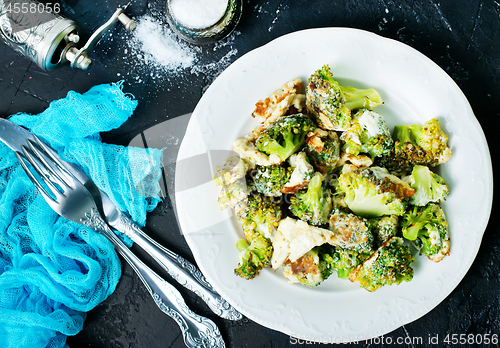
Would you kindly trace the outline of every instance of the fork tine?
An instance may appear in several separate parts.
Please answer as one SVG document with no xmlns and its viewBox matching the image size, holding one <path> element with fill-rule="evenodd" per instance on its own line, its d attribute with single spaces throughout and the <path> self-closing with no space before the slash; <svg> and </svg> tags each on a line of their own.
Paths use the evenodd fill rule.
<svg viewBox="0 0 500 348">
<path fill-rule="evenodd" d="M 24 146 L 22 146 L 23 154 L 26 161 L 30 163 L 41 179 L 46 185 L 51 192 L 55 196 L 55 202 L 59 201 L 64 198 L 64 194 L 60 190 L 54 183 L 53 180 L 46 178 L 50 175 L 47 168 L 40 162 L 38 158 L 34 155 Z M 43 187 L 37 178 L 34 177 L 34 176 L 25 164 L 22 169 L 28 169 L 27 173 L 30 178 L 35 184 L 38 188 L 39 186 Z M 64 190 L 64 186 L 68 187 L 64 181 L 60 181 L 58 182 L 54 182 L 58 185 Z M 54 201 L 53 197 L 49 195 L 48 196 Z M 48 194 L 44 188 L 44 194 Z"/>
<path fill-rule="evenodd" d="M 19 162 L 28 176 L 29 178 L 38 190 L 44 197 L 47 200 L 49 200 L 54 203 L 57 204 L 57 202 L 45 189 L 40 183 L 37 178 L 33 175 L 31 171 L 28 167 L 24 161 L 26 160 L 18 152 L 14 152 Z"/>
<path fill-rule="evenodd" d="M 69 169 L 63 164 L 58 156 L 54 154 L 54 153 L 53 149 L 49 148 L 46 144 L 41 141 L 37 136 L 33 134 L 33 138 L 36 140 L 37 144 L 44 152 L 44 154 L 48 156 L 52 162 L 53 163 L 57 166 L 68 179 L 70 181 L 77 180 L 77 179 Z"/>
<path fill-rule="evenodd" d="M 39 149 L 37 145 L 43 145 L 37 138 L 38 144 L 35 144 L 30 140 L 27 141 L 29 147 L 31 151 L 41 163 L 45 168 L 47 172 L 45 174 L 49 176 L 49 179 L 54 180 L 58 184 L 63 183 L 65 187 L 69 187 L 74 188 L 74 181 L 65 171 L 61 170 L 60 161 L 58 165 L 50 160 L 54 159 L 50 152 L 45 148 Z"/>
</svg>

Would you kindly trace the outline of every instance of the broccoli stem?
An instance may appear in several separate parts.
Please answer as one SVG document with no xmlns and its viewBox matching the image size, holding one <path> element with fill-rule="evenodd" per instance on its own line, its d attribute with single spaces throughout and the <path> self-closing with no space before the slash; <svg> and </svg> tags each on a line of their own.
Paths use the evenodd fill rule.
<svg viewBox="0 0 500 348">
<path fill-rule="evenodd" d="M 399 126 L 395 126 L 393 132 L 393 138 L 394 140 L 398 140 L 402 143 L 405 144 L 403 143 L 409 142 L 413 144 L 410 128 L 410 127 L 405 125 L 401 125 Z"/>
<path fill-rule="evenodd" d="M 409 240 L 416 240 L 419 233 L 429 221 L 432 217 L 431 212 L 427 209 L 421 212 L 417 212 L 417 208 L 415 206 L 412 216 L 408 220 L 411 226 L 404 231 L 404 237 Z"/>
<path fill-rule="evenodd" d="M 435 185 L 435 179 L 433 183 L 431 172 L 428 168 L 429 167 L 416 165 L 413 169 L 412 173 L 415 183 L 412 187 L 417 190 L 418 195 L 418 199 L 412 200 L 412 203 L 416 205 L 422 206 L 426 204 L 430 201 L 435 200 L 435 195 L 433 195 L 433 188 Z M 429 197 L 423 201 L 423 196 Z M 415 196 L 411 199 L 417 198 Z"/>
<path fill-rule="evenodd" d="M 423 127 L 417 124 L 416 124 L 409 126 L 411 134 L 415 144 L 419 145 L 422 143 Z"/>
<path fill-rule="evenodd" d="M 352 87 L 344 87 L 340 86 L 340 88 L 343 93 L 345 100 L 345 105 L 348 109 L 352 110 L 361 109 L 366 109 L 371 110 L 375 107 L 383 104 L 382 98 L 377 91 L 371 88 L 369 89 L 359 89 Z"/>
<path fill-rule="evenodd" d="M 305 198 L 306 201 L 314 207 L 318 207 L 319 209 L 320 203 L 320 198 L 322 195 L 322 180 L 320 175 L 315 175 L 311 180 L 308 185 L 308 189 Z"/>
<path fill-rule="evenodd" d="M 243 239 L 241 239 L 237 241 L 236 246 L 237 249 L 240 253 L 245 251 L 245 250 L 249 248 L 249 245 L 247 241 Z"/>
</svg>

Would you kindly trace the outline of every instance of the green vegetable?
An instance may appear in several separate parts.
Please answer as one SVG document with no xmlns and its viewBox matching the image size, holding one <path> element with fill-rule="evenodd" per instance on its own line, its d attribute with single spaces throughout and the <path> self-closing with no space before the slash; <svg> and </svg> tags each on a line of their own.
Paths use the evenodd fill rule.
<svg viewBox="0 0 500 348">
<path fill-rule="evenodd" d="M 328 223 L 328 219 L 332 206 L 332 199 L 330 191 L 323 183 L 324 179 L 323 175 L 317 172 L 310 181 L 306 191 L 299 192 L 291 197 L 291 203 L 289 208 L 292 214 L 301 219 L 313 225 L 322 225 Z"/>
<path fill-rule="evenodd" d="M 371 255 L 371 253 L 361 252 L 353 250 L 337 247 L 333 255 L 332 269 L 336 270 L 338 278 L 344 279 L 348 278 L 351 271 L 359 265 Z"/>
<path fill-rule="evenodd" d="M 316 118 L 317 122 L 321 128 L 339 131 L 347 129 L 351 123 L 351 110 L 361 109 L 361 108 L 370 110 L 383 103 L 379 94 L 373 89 L 359 89 L 352 87 L 342 87 L 334 78 L 327 64 L 314 73 L 309 79 L 309 83 L 306 92 L 306 103 L 309 114 Z"/>
<path fill-rule="evenodd" d="M 281 205 L 281 201 L 272 198 L 253 191 L 249 195 L 236 212 L 236 216 L 245 231 L 248 230 L 255 230 L 264 235 L 268 232 L 272 235 L 278 226 L 278 224 L 282 217 Z M 267 224 L 267 231 L 262 230 L 262 225 L 264 225 Z"/>
<path fill-rule="evenodd" d="M 344 200 L 348 206 L 355 214 L 366 217 L 373 217 L 385 215 L 400 215 L 404 214 L 407 204 L 407 198 L 412 196 L 415 191 L 406 183 L 397 177 L 391 174 L 384 168 L 375 167 L 364 168 L 341 174 L 338 180 L 337 191 L 345 194 Z"/>
<path fill-rule="evenodd" d="M 291 283 L 301 283 L 310 287 L 315 287 L 324 281 L 333 273 L 332 264 L 333 260 L 332 256 L 334 248 L 328 245 L 323 245 L 314 248 L 293 263 L 288 260 L 283 264 L 283 274 L 288 278 Z"/>
<path fill-rule="evenodd" d="M 408 247 L 404 243 L 403 239 L 399 237 L 393 237 L 388 240 L 362 264 L 350 273 L 349 279 L 352 281 L 358 281 L 362 287 L 369 291 L 374 291 L 385 285 L 399 284 L 403 281 L 409 282 L 413 277 L 414 271 L 410 264 L 415 260 Z"/>
<path fill-rule="evenodd" d="M 436 202 L 436 203 L 444 201 L 449 193 L 449 187 L 443 179 L 438 175 L 432 172 L 428 167 L 417 165 L 413 169 L 411 175 L 402 179 L 409 184 L 412 188 L 416 190 L 415 194 L 410 199 L 410 204 L 419 206 L 423 206 L 430 202 Z"/>
<path fill-rule="evenodd" d="M 258 150 L 269 155 L 275 154 L 283 161 L 284 161 L 303 146 L 307 135 L 310 130 L 314 129 L 314 126 L 309 116 L 300 113 L 281 117 L 269 127 L 262 132 L 260 134 L 256 141 L 256 145 Z"/>
<path fill-rule="evenodd" d="M 397 174 L 403 174 L 410 173 L 415 165 L 420 165 L 433 167 L 448 161 L 451 155 L 451 151 L 447 144 L 448 136 L 441 130 L 439 121 L 435 118 L 426 122 L 421 126 L 416 124 L 408 126 L 404 125 L 394 127 L 393 138 L 395 142 L 393 148 L 387 155 L 382 157 L 376 164 L 387 168 L 390 171 Z"/>
<path fill-rule="evenodd" d="M 445 256 L 449 254 L 450 248 L 450 240 L 448 232 L 448 224 L 443 210 L 437 203 L 430 203 L 423 207 L 415 207 L 404 214 L 401 221 L 403 236 L 412 242 L 412 244 L 431 260 L 438 262 Z"/>
<path fill-rule="evenodd" d="M 371 157 L 378 157 L 388 153 L 392 147 L 393 143 L 392 137 L 386 122 L 382 115 L 368 110 L 363 109 L 358 111 L 354 116 L 351 126 L 347 130 L 342 133 L 341 138 L 344 143 L 341 151 L 354 155 L 358 155 L 360 153 L 366 153 Z"/>
<path fill-rule="evenodd" d="M 246 198 L 248 194 L 249 190 L 245 178 L 240 178 L 234 182 L 229 185 L 222 185 L 221 191 L 218 199 L 217 204 L 220 210 L 223 210 L 227 208 L 234 208 L 238 203 Z"/>
<path fill-rule="evenodd" d="M 340 143 L 337 134 L 333 131 L 327 131 L 316 129 L 314 135 L 307 140 L 307 145 L 305 149 L 309 159 L 314 168 L 323 174 L 330 174 L 333 172 L 340 157 Z"/>
<path fill-rule="evenodd" d="M 246 279 L 252 279 L 259 274 L 260 270 L 269 265 L 273 250 L 272 245 L 270 240 L 259 233 L 254 231 L 245 231 L 248 241 L 244 239 L 240 239 L 236 244 L 236 246 L 241 258 L 241 262 L 234 271 L 236 275 Z"/>
<path fill-rule="evenodd" d="M 255 170 L 251 171 L 251 175 L 253 176 L 253 182 L 250 184 L 252 189 L 263 194 L 267 196 L 281 196 L 281 190 L 290 178 L 292 172 L 291 168 L 286 168 L 280 165 L 272 165 L 268 166 L 257 166 Z"/>
<path fill-rule="evenodd" d="M 349 212 L 344 212 L 335 208 L 330 217 L 330 223 L 329 225 L 330 229 L 338 233 L 340 239 L 346 244 L 351 245 L 348 249 L 360 252 L 372 254 L 373 250 L 373 235 L 371 231 L 371 227 L 367 219 L 361 217 Z"/>
<path fill-rule="evenodd" d="M 374 246 L 378 248 L 380 246 L 387 240 L 391 237 L 396 236 L 398 232 L 399 222 L 399 216 L 395 215 L 386 215 L 386 216 L 370 218 L 368 220 L 372 228 L 372 232 L 374 237 Z"/>
</svg>

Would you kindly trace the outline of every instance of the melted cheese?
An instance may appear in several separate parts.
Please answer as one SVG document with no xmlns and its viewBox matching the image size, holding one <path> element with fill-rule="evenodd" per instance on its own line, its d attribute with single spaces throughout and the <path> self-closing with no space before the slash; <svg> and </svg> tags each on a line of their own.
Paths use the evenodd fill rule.
<svg viewBox="0 0 500 348">
<path fill-rule="evenodd" d="M 380 133 L 379 124 L 379 115 L 376 113 L 367 110 L 362 114 L 359 116 L 357 120 L 361 128 L 366 130 L 370 136 L 370 137 L 374 137 Z"/>
</svg>

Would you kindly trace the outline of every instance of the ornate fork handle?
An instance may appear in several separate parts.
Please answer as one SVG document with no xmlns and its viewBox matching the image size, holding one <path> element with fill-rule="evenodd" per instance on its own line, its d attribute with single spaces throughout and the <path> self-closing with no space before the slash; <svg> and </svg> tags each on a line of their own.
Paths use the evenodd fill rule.
<svg viewBox="0 0 500 348">
<path fill-rule="evenodd" d="M 184 287 L 192 291 L 200 297 L 210 308 L 214 313 L 228 320 L 240 320 L 243 316 L 239 312 L 220 296 L 206 280 L 202 273 L 191 263 L 180 256 L 162 246 L 145 233 L 134 223 L 123 215 L 121 215 L 118 222 L 115 226 L 119 226 L 118 230 L 123 233 L 149 254 L 171 276 Z"/>
<path fill-rule="evenodd" d="M 161 278 L 132 253 L 112 230 L 108 226 L 96 210 L 92 210 L 90 214 L 86 214 L 86 219 L 82 219 L 81 223 L 108 237 L 118 251 L 135 271 L 153 298 L 158 307 L 165 313 L 175 320 L 181 329 L 184 341 L 187 347 L 222 348 L 225 344 L 217 327 L 210 319 L 200 316 L 190 310 L 178 290 Z"/>
</svg>

